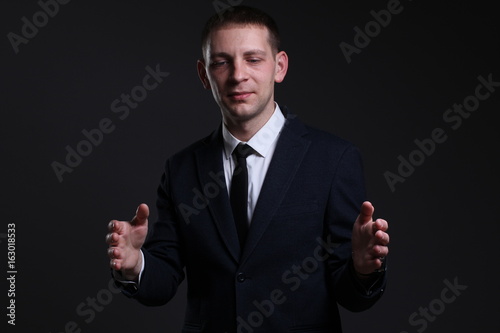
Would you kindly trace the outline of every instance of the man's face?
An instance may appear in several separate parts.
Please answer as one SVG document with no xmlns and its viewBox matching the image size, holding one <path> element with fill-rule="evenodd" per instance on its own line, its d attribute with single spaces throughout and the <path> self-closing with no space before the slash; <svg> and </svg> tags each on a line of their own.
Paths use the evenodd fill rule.
<svg viewBox="0 0 500 333">
<path fill-rule="evenodd" d="M 226 123 L 235 124 L 244 122 L 260 116 L 270 116 L 274 110 L 274 83 L 283 81 L 286 74 L 288 59 L 286 53 L 273 51 L 269 42 L 268 28 L 254 25 L 243 26 L 239 25 L 233 25 L 213 31 L 208 40 L 204 50 L 204 61 L 198 62 L 198 71 L 205 88 L 212 90 L 214 98 L 220 107 Z"/>
</svg>

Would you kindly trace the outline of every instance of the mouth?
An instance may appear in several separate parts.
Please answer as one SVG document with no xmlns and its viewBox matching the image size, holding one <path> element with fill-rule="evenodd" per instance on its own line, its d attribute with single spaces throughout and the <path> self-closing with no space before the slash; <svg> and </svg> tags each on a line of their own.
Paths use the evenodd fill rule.
<svg viewBox="0 0 500 333">
<path fill-rule="evenodd" d="M 229 93 L 228 96 L 230 99 L 237 100 L 243 100 L 248 98 L 252 93 L 253 92 L 231 92 L 233 93 Z"/>
</svg>

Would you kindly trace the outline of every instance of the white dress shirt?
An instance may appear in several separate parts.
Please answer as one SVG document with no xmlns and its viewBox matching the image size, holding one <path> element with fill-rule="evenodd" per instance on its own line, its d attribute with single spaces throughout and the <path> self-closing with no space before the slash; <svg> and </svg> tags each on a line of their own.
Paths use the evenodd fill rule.
<svg viewBox="0 0 500 333">
<path fill-rule="evenodd" d="M 256 153 L 252 154 L 247 157 L 248 178 L 248 221 L 252 220 L 253 213 L 261 190 L 266 174 L 275 150 L 279 135 L 285 122 L 285 118 L 276 102 L 276 105 L 274 113 L 262 128 L 247 142 L 243 142 L 235 138 L 224 125 L 222 131 L 224 141 L 223 160 L 224 171 L 227 188 L 229 195 L 232 177 L 235 166 L 235 159 L 232 155 L 233 151 L 239 143 L 245 143 L 252 147 Z"/>
</svg>

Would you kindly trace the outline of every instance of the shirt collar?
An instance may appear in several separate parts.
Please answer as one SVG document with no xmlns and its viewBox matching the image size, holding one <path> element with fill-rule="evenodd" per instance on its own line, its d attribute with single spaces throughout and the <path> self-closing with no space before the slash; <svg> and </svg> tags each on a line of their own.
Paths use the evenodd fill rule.
<svg viewBox="0 0 500 333">
<path fill-rule="evenodd" d="M 251 146 L 260 156 L 265 157 L 277 138 L 285 122 L 285 118 L 281 111 L 278 104 L 275 102 L 275 109 L 273 114 L 263 127 L 247 142 L 243 142 Z M 222 127 L 222 131 L 224 142 L 224 148 L 225 158 L 229 159 L 233 151 L 238 144 L 243 143 L 232 135 L 224 124 Z"/>
</svg>

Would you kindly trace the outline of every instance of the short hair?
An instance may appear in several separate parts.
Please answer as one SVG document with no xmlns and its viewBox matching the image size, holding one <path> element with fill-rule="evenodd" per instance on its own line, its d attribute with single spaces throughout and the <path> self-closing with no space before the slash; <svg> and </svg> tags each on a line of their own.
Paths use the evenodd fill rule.
<svg viewBox="0 0 500 333">
<path fill-rule="evenodd" d="M 221 13 L 214 14 L 206 23 L 202 32 L 202 50 L 204 51 L 207 42 L 211 33 L 216 30 L 232 25 L 255 25 L 267 28 L 269 35 L 269 42 L 273 51 L 278 52 L 280 49 L 280 37 L 278 28 L 276 23 L 272 17 L 266 13 L 256 8 L 240 5 L 242 6 L 235 6 L 228 9 Z"/>
</svg>

